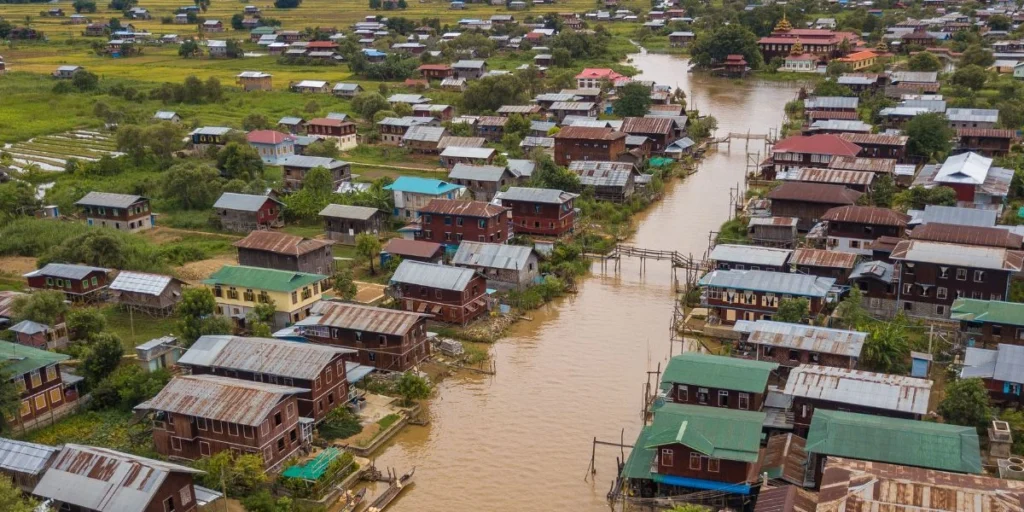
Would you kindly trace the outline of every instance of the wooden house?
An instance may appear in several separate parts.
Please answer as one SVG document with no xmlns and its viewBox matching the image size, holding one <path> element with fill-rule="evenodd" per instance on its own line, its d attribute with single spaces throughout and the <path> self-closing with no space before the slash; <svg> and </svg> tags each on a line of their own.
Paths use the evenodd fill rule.
<svg viewBox="0 0 1024 512">
<path fill-rule="evenodd" d="M 825 306 L 827 296 L 835 283 L 834 279 L 807 275 L 775 272 L 760 270 L 714 270 L 700 279 L 699 284 L 702 289 L 701 305 L 708 308 L 713 322 L 720 322 L 726 325 L 734 324 L 736 320 L 771 320 L 784 296 L 807 299 L 809 303 L 809 316 L 816 316 Z"/>
<path fill-rule="evenodd" d="M 474 127 L 475 135 L 486 139 L 492 142 L 496 142 L 501 140 L 504 134 L 504 127 L 508 121 L 508 117 L 496 116 L 481 116 Z"/>
<path fill-rule="evenodd" d="M 192 131 L 189 135 L 192 149 L 197 152 L 202 153 L 213 147 L 222 148 L 226 143 L 226 137 L 233 129 L 225 127 L 200 127 Z"/>
<path fill-rule="evenodd" d="M 777 370 L 779 365 L 772 361 L 758 361 L 747 359 L 690 352 L 685 352 L 671 358 L 662 376 L 659 388 L 664 393 L 666 402 L 684 405 L 693 405 L 740 410 L 761 411 L 763 407 L 771 374 Z"/>
<path fill-rule="evenodd" d="M 816 410 L 845 411 L 883 417 L 919 420 L 928 413 L 928 404 L 933 381 L 923 379 L 864 371 L 841 367 L 806 364 L 794 368 L 786 381 L 784 394 L 793 398 L 792 408 L 794 416 L 794 431 L 797 435 L 806 436 Z M 862 343 L 866 333 L 850 333 L 858 335 Z"/>
<path fill-rule="evenodd" d="M 930 189 L 942 186 L 951 188 L 956 191 L 957 205 L 980 209 L 996 209 L 1006 203 L 1014 173 L 1012 169 L 996 166 L 993 159 L 969 152 L 950 156 L 940 165 L 930 164 L 923 167 L 915 177 L 912 186 Z"/>
<path fill-rule="evenodd" d="M 343 151 L 347 151 L 357 146 L 357 136 L 355 123 L 345 120 L 329 118 L 315 118 L 308 121 L 305 126 L 307 135 L 314 136 L 335 142 L 339 149 Z"/>
<path fill-rule="evenodd" d="M 1015 130 L 987 128 L 958 128 L 957 133 L 957 151 L 973 152 L 988 157 L 1000 157 L 1008 154 L 1012 145 L 1018 139 Z"/>
<path fill-rule="evenodd" d="M 60 451 L 59 447 L 52 446 L 5 438 L 0 438 L 0 460 L 6 461 L 0 468 L 0 475 L 13 483 L 16 488 L 23 493 L 31 493 L 51 464 L 56 453 Z"/>
<path fill-rule="evenodd" d="M 23 275 L 27 280 L 28 287 L 34 290 L 55 290 L 63 292 L 71 301 L 95 300 L 106 287 L 107 289 L 110 269 L 74 264 L 50 263 L 41 268 Z"/>
<path fill-rule="evenodd" d="M 900 162 L 905 161 L 906 155 L 906 148 L 909 138 L 904 135 L 897 135 L 866 133 L 845 133 L 838 135 L 846 141 L 857 145 L 860 149 L 856 156 L 861 157 L 894 159 Z"/>
<path fill-rule="evenodd" d="M 281 232 L 267 231 L 253 231 L 246 237 L 233 243 L 238 252 L 239 265 L 320 274 L 333 274 L 334 262 L 332 251 L 333 242 L 328 240 L 310 239 Z"/>
<path fill-rule="evenodd" d="M 794 217 L 799 219 L 798 229 L 802 231 L 810 230 L 830 209 L 840 206 L 854 205 L 863 194 L 840 185 L 835 185 L 814 183 L 792 182 L 786 181 L 768 193 L 767 198 L 771 200 L 771 213 L 775 216 Z"/>
<path fill-rule="evenodd" d="M 556 101 L 547 109 L 552 116 L 561 124 L 567 116 L 597 117 L 597 106 L 595 102 L 575 101 Z"/>
<path fill-rule="evenodd" d="M 818 134 L 806 136 L 791 136 L 777 142 L 772 148 L 770 156 L 762 164 L 761 173 L 764 178 L 770 180 L 775 179 L 776 174 L 794 169 L 805 167 L 821 167 L 827 165 L 835 156 L 857 156 L 861 150 L 860 146 L 849 141 L 839 135 L 825 134 Z"/>
<path fill-rule="evenodd" d="M 488 310 L 486 279 L 471 269 L 424 263 L 407 260 L 401 262 L 390 281 L 389 292 L 406 311 L 429 314 L 433 320 L 446 323 L 465 325 L 486 314 Z"/>
<path fill-rule="evenodd" d="M 858 260 L 858 256 L 852 253 L 821 249 L 807 248 L 800 248 L 795 250 L 790 262 L 793 272 L 822 277 L 830 277 L 836 279 L 836 284 L 843 286 L 847 284 L 849 276 L 852 272 Z"/>
<path fill-rule="evenodd" d="M 560 237 L 573 232 L 576 224 L 576 210 L 573 205 L 577 194 L 556 190 L 513 186 L 497 194 L 496 198 L 502 205 L 510 210 L 514 232 L 520 234 Z"/>
<path fill-rule="evenodd" d="M 634 165 L 630 162 L 596 161 L 577 160 L 570 163 L 568 169 L 578 175 L 582 186 L 593 188 L 595 199 L 620 203 L 627 201 L 636 190 L 639 173 Z"/>
<path fill-rule="evenodd" d="M 965 350 L 964 363 L 959 375 L 961 379 L 972 378 L 977 378 L 982 380 L 988 393 L 990 402 L 1000 407 L 1008 407 L 1019 408 L 1024 402 L 1022 395 L 1024 388 L 1024 375 L 1014 370 L 1024 363 L 1024 346 L 1013 344 L 997 343 L 992 349 L 969 347 Z"/>
<path fill-rule="evenodd" d="M 272 75 L 268 73 L 257 71 L 244 71 L 236 76 L 236 83 L 246 92 L 255 90 L 266 91 L 272 90 Z"/>
<path fill-rule="evenodd" d="M 491 201 L 501 190 L 510 186 L 518 181 L 517 177 L 510 171 L 508 167 L 484 165 L 469 165 L 460 163 L 454 166 L 448 175 L 448 181 L 455 184 L 464 186 L 471 192 L 477 201 Z"/>
<path fill-rule="evenodd" d="M 310 306 L 322 297 L 330 287 L 330 276 L 319 274 L 246 266 L 226 265 L 201 282 L 213 292 L 217 305 L 216 314 L 229 317 L 239 329 L 246 329 L 247 315 L 259 304 L 274 304 L 275 311 L 270 327 L 274 329 L 281 329 L 296 323 L 309 315 Z"/>
<path fill-rule="evenodd" d="M 1024 307 L 1022 303 L 964 298 L 956 299 L 951 309 L 951 320 L 959 322 L 961 340 L 966 347 L 994 348 L 999 344 L 1024 345 Z"/>
<path fill-rule="evenodd" d="M 487 71 L 487 66 L 485 60 L 460 60 L 451 65 L 451 76 L 455 78 L 463 78 L 469 80 L 482 78 Z"/>
<path fill-rule="evenodd" d="M 327 238 L 345 245 L 355 245 L 356 236 L 363 233 L 378 235 L 387 229 L 387 213 L 370 207 L 330 204 L 318 213 L 324 220 L 324 228 Z"/>
<path fill-rule="evenodd" d="M 451 66 L 443 64 L 424 64 L 417 68 L 422 78 L 434 80 L 444 80 L 454 75 L 454 72 Z"/>
<path fill-rule="evenodd" d="M 442 199 L 434 199 L 420 209 L 420 232 L 416 239 L 440 243 L 445 245 L 456 246 L 464 240 L 495 243 L 506 243 L 512 235 L 509 224 L 508 209 L 501 206 L 481 201 L 469 201 Z"/>
<path fill-rule="evenodd" d="M 336 96 L 346 98 L 353 98 L 364 90 L 359 84 L 351 83 L 336 83 L 331 92 Z"/>
<path fill-rule="evenodd" d="M 69 356 L 34 347 L 4 341 L 0 341 L 0 356 L 5 362 L 4 371 L 15 384 L 19 394 L 20 402 L 18 412 L 7 420 L 16 428 L 25 429 L 36 427 L 39 423 L 48 424 L 58 417 L 64 416 L 68 412 L 66 407 L 78 400 L 78 391 L 64 380 L 65 375 L 60 370 L 60 363 L 69 359 Z"/>
<path fill-rule="evenodd" d="M 675 123 L 672 118 L 666 117 L 627 117 L 623 119 L 621 131 L 634 136 L 643 136 L 647 138 L 651 141 L 651 149 L 653 153 L 662 153 L 670 144 L 676 140 L 674 127 Z"/>
<path fill-rule="evenodd" d="M 152 228 L 154 224 L 149 199 L 142 196 L 101 192 L 90 192 L 74 204 L 81 208 L 86 218 L 87 224 L 91 226 L 107 227 L 128 232 L 136 232 Z"/>
<path fill-rule="evenodd" d="M 447 146 L 440 152 L 440 158 L 442 166 L 450 170 L 459 164 L 478 165 L 490 165 L 494 160 L 497 154 L 494 148 L 480 147 Z"/>
<path fill-rule="evenodd" d="M 228 450 L 234 453 L 260 455 L 265 468 L 273 469 L 297 453 L 310 442 L 312 425 L 300 424 L 297 397 L 306 392 L 304 388 L 211 375 L 176 376 L 153 398 L 135 407 L 137 411 L 148 411 L 152 419 L 154 447 L 156 452 L 166 457 L 181 460 L 194 460 Z"/>
<path fill-rule="evenodd" d="M 446 136 L 447 132 L 446 128 L 420 125 L 410 127 L 402 138 L 401 145 L 416 153 L 431 154 L 440 153 L 439 144 L 441 140 Z"/>
<path fill-rule="evenodd" d="M 69 79 L 73 78 L 74 74 L 79 71 L 85 69 L 84 67 L 75 65 L 64 65 L 58 67 L 53 73 L 53 77 L 60 79 Z"/>
<path fill-rule="evenodd" d="M 819 218 L 827 223 L 826 233 L 827 239 L 827 246 L 830 250 L 866 256 L 871 256 L 872 252 L 869 246 L 873 241 L 883 236 L 899 238 L 903 236 L 910 218 L 908 215 L 886 208 L 852 205 L 831 208 Z"/>
<path fill-rule="evenodd" d="M 109 285 L 109 289 L 113 294 L 115 303 L 123 308 L 141 312 L 154 316 L 170 316 L 181 299 L 184 282 L 174 277 L 154 274 L 129 271 L 121 271 Z"/>
<path fill-rule="evenodd" d="M 406 133 L 411 127 L 420 125 L 435 126 L 440 126 L 440 122 L 432 118 L 423 117 L 405 116 L 406 117 L 396 118 L 388 117 L 381 120 L 376 123 L 377 128 L 381 143 L 396 146 L 400 145 Z"/>
<path fill-rule="evenodd" d="M 769 247 L 775 247 L 788 248 L 793 247 L 797 238 L 797 227 L 799 219 L 792 217 L 751 217 L 747 227 L 748 236 L 754 244 Z"/>
<path fill-rule="evenodd" d="M 145 372 L 153 372 L 162 369 L 170 371 L 180 357 L 186 350 L 175 336 L 162 336 L 143 343 L 135 347 L 136 362 Z"/>
<path fill-rule="evenodd" d="M 391 215 L 395 217 L 408 220 L 419 218 L 419 210 L 435 199 L 468 199 L 469 194 L 465 187 L 438 180 L 408 176 L 401 176 L 385 188 L 394 194 L 394 202 L 395 208 Z"/>
<path fill-rule="evenodd" d="M 296 135 L 305 131 L 306 120 L 300 117 L 287 116 L 280 119 L 277 124 L 277 128 L 284 130 L 291 134 Z"/>
<path fill-rule="evenodd" d="M 289 84 L 289 89 L 295 92 L 306 94 L 326 94 L 330 92 L 330 88 L 327 81 L 317 80 L 301 80 L 300 82 Z"/>
<path fill-rule="evenodd" d="M 221 230 L 244 233 L 252 231 L 284 226 L 281 215 L 281 211 L 284 205 L 281 201 L 268 196 L 226 192 L 217 200 L 213 208 L 220 222 Z"/>
<path fill-rule="evenodd" d="M 259 154 L 263 163 L 271 165 L 280 165 L 280 163 L 289 157 L 295 155 L 295 144 L 297 137 L 293 135 L 280 132 L 276 130 L 255 130 L 246 134 L 246 139 L 250 146 L 254 148 Z"/>
<path fill-rule="evenodd" d="M 189 467 L 103 448 L 67 443 L 58 448 L 31 494 L 49 503 L 54 509 L 73 511 L 99 511 L 136 510 L 146 512 L 172 511 L 177 512 L 194 512 L 198 510 L 198 496 L 192 479 L 203 471 Z"/>
<path fill-rule="evenodd" d="M 438 104 L 417 104 L 412 107 L 413 115 L 415 117 L 422 117 L 435 118 L 444 121 L 450 121 L 454 116 L 455 110 L 452 105 Z"/>
<path fill-rule="evenodd" d="M 394 238 L 389 240 L 384 246 L 381 252 L 381 259 L 382 265 L 393 258 L 398 257 L 404 260 L 410 260 L 430 263 L 441 264 L 445 250 L 445 246 L 437 243 L 418 240 L 399 238 Z"/>
<path fill-rule="evenodd" d="M 62 317 L 52 325 L 27 320 L 23 320 L 9 327 L 9 331 L 13 334 L 15 342 L 20 345 L 42 349 L 58 349 L 66 347 L 69 342 L 68 330 Z"/>
<path fill-rule="evenodd" d="M 351 180 L 351 165 L 347 162 L 325 157 L 294 155 L 282 160 L 284 187 L 286 191 L 296 191 L 301 189 L 308 173 L 315 168 L 324 168 L 330 173 L 333 189 L 336 190 L 343 182 Z"/>
<path fill-rule="evenodd" d="M 329 301 L 321 301 L 313 306 L 311 316 L 297 324 L 298 332 L 315 344 L 338 346 L 356 352 L 355 359 L 359 364 L 387 371 L 407 371 L 417 366 L 430 355 L 430 344 L 427 337 L 426 321 L 431 315 L 418 312 L 381 308 L 349 303 Z"/>
<path fill-rule="evenodd" d="M 781 377 L 787 377 L 792 368 L 807 364 L 849 369 L 856 368 L 867 334 L 861 332 L 766 320 L 750 321 L 736 321 L 733 331 L 740 335 L 732 356 L 761 361 L 768 361 L 778 363 Z"/>
<path fill-rule="evenodd" d="M 788 249 L 763 247 L 759 246 L 728 244 L 717 244 L 708 257 L 713 268 L 720 270 L 766 270 L 776 272 L 790 272 L 790 261 L 793 251 Z"/>
<path fill-rule="evenodd" d="M 986 247 L 1000 247 L 1017 250 L 1024 248 L 1024 236 L 1020 235 L 1002 227 L 971 226 L 945 223 L 941 222 L 928 222 L 915 227 L 909 233 L 910 239 Z"/>
<path fill-rule="evenodd" d="M 619 156 L 627 151 L 625 143 L 626 133 L 614 131 L 610 128 L 598 128 L 574 126 L 563 127 L 554 137 L 555 141 L 555 160 L 557 164 L 564 166 L 577 161 L 594 161 L 613 162 L 617 160 Z"/>
<path fill-rule="evenodd" d="M 451 265 L 472 269 L 486 277 L 488 288 L 503 290 L 515 289 L 522 290 L 533 285 L 540 279 L 539 260 L 537 252 L 530 246 L 477 242 L 466 240 L 460 244 L 451 261 Z"/>
<path fill-rule="evenodd" d="M 324 419 L 331 410 L 347 403 L 349 398 L 349 384 L 347 380 L 345 358 L 355 353 L 348 349 L 287 340 L 223 335 L 206 335 L 200 337 L 178 361 L 178 365 L 187 368 L 192 375 L 214 375 L 249 381 L 265 382 L 301 388 L 305 391 L 296 395 L 299 417 L 313 418 L 317 422 Z"/>
</svg>

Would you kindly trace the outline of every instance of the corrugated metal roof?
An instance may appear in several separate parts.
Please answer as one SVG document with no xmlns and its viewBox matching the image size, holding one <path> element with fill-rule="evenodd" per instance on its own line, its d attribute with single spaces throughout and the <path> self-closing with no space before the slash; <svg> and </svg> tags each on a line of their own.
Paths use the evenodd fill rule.
<svg viewBox="0 0 1024 512">
<path fill-rule="evenodd" d="M 905 227 L 910 220 L 909 216 L 887 208 L 854 205 L 831 208 L 822 216 L 822 220 L 833 222 L 846 222 L 864 224 L 890 226 L 901 227 Z"/>
<path fill-rule="evenodd" d="M 582 186 L 624 187 L 628 182 L 631 176 L 636 173 L 633 163 L 621 162 L 587 161 L 577 160 L 569 163 L 569 170 L 579 175 Z"/>
<path fill-rule="evenodd" d="M 871 131 L 873 125 L 856 120 L 820 119 L 813 122 L 808 130 L 813 131 L 833 131 L 852 132 L 867 133 Z"/>
<path fill-rule="evenodd" d="M 298 379 L 315 380 L 326 367 L 338 356 L 356 351 L 350 349 L 334 346 L 264 338 L 251 338 L 226 335 L 206 335 L 199 338 L 178 360 L 178 364 L 219 368 L 273 375 Z"/>
<path fill-rule="evenodd" d="M 841 368 L 812 365 L 800 365 L 792 370 L 786 382 L 785 393 L 789 395 L 845 404 L 923 415 L 927 413 L 932 384 L 930 380 Z M 862 335 L 860 342 L 861 346 L 867 333 L 856 333 Z"/>
<path fill-rule="evenodd" d="M 434 122 L 434 119 L 430 117 L 422 117 L 406 116 L 397 118 L 391 117 L 387 117 L 377 122 L 376 125 L 395 126 L 401 126 L 408 127 L 426 124 Z"/>
<path fill-rule="evenodd" d="M 1008 250 L 1000 247 L 983 247 L 916 240 L 903 240 L 892 250 L 891 259 L 912 262 L 923 262 L 980 269 L 1006 270 L 1014 272 L 1020 271 L 1024 265 L 1024 252 Z"/>
<path fill-rule="evenodd" d="M 114 208 L 127 208 L 138 201 L 147 200 L 143 196 L 134 195 L 100 192 L 91 192 L 75 203 L 76 205 L 109 207 Z"/>
<path fill-rule="evenodd" d="M 429 259 L 436 256 L 439 257 L 444 246 L 438 243 L 419 240 L 412 240 L 400 238 L 391 238 L 381 251 L 385 253 L 401 256 L 408 256 L 425 259 Z"/>
<path fill-rule="evenodd" d="M 940 166 L 932 181 L 940 183 L 968 184 L 979 185 L 985 182 L 988 172 L 992 165 L 993 159 L 970 152 L 951 156 Z"/>
<path fill-rule="evenodd" d="M 417 285 L 432 288 L 456 291 L 463 291 L 477 272 L 470 269 L 425 263 L 409 260 L 403 260 L 391 278 L 392 283 Z"/>
<path fill-rule="evenodd" d="M 453 257 L 451 263 L 456 266 L 477 267 L 482 267 L 490 269 L 513 270 L 519 271 L 525 269 L 534 250 L 529 246 L 463 241 Z"/>
<path fill-rule="evenodd" d="M 998 211 L 948 206 L 926 205 L 924 210 L 912 218 L 911 224 L 925 224 L 935 222 L 939 223 L 972 226 L 990 227 L 995 226 L 998 215 Z"/>
<path fill-rule="evenodd" d="M 224 135 L 232 131 L 232 129 L 227 127 L 201 127 L 192 131 L 189 135 L 212 135 L 217 136 Z"/>
<path fill-rule="evenodd" d="M 800 248 L 795 250 L 790 262 L 792 265 L 803 266 L 820 267 L 846 269 L 852 269 L 857 261 L 857 254 L 851 253 L 821 249 Z"/>
<path fill-rule="evenodd" d="M 280 165 L 288 167 L 293 167 L 309 169 L 317 167 L 323 167 L 329 170 L 345 167 L 351 165 L 347 162 L 331 158 L 303 155 L 291 155 L 286 157 Z M 316 118 L 309 123 L 315 124 Z"/>
<path fill-rule="evenodd" d="M 892 282 L 894 275 L 894 265 L 883 261 L 869 261 L 858 264 L 851 273 L 849 277 L 850 281 L 863 278 L 870 278 L 882 281 L 888 283 Z"/>
<path fill-rule="evenodd" d="M 970 322 L 989 323 L 1024 326 L 1024 303 L 959 298 L 955 300 L 951 308 L 951 319 Z"/>
<path fill-rule="evenodd" d="M 595 103 L 590 102 L 555 101 L 549 108 L 549 110 L 556 111 L 592 111 L 595 107 Z"/>
<path fill-rule="evenodd" d="M 778 363 L 767 361 L 758 361 L 692 352 L 687 352 L 671 358 L 662 376 L 660 386 L 663 387 L 676 383 L 755 393 L 765 393 L 770 374 L 778 368 Z"/>
<path fill-rule="evenodd" d="M 461 60 L 452 64 L 452 69 L 478 69 L 482 68 L 486 66 L 486 62 L 483 60 Z"/>
<path fill-rule="evenodd" d="M 23 320 L 7 329 L 13 332 L 23 334 L 31 335 L 47 332 L 50 328 L 47 324 L 36 322 L 29 320 Z"/>
<path fill-rule="evenodd" d="M 877 173 L 885 173 L 890 174 L 894 173 L 897 164 L 895 159 L 873 158 L 845 156 L 835 156 L 829 163 L 828 168 Z"/>
<path fill-rule="evenodd" d="M 12 314 L 11 310 L 16 299 L 20 296 L 24 296 L 27 294 L 13 291 L 4 290 L 0 292 L 0 318 L 11 318 Z"/>
<path fill-rule="evenodd" d="M 960 378 L 973 378 L 992 379 L 995 374 L 996 362 L 999 354 L 998 350 L 977 348 L 978 347 L 967 347 L 965 351 L 964 362 L 960 372 Z M 1020 377 L 1014 377 L 1010 382 L 1021 380 Z"/>
<path fill-rule="evenodd" d="M 110 269 L 83 265 L 56 263 L 50 263 L 41 268 L 25 274 L 23 277 L 32 277 L 41 276 L 80 280 L 83 279 L 93 272 L 110 272 Z"/>
<path fill-rule="evenodd" d="M 251 426 L 258 426 L 281 400 L 290 395 L 304 393 L 310 391 L 301 388 L 249 381 L 213 375 L 176 376 L 152 399 L 136 408 L 163 411 Z"/>
<path fill-rule="evenodd" d="M 737 321 L 734 330 L 740 332 L 745 332 L 749 334 L 748 343 L 796 349 L 819 353 L 835 354 L 855 358 L 859 358 L 868 333 L 764 320 L 752 321 Z"/>
<path fill-rule="evenodd" d="M 784 182 L 768 193 L 767 198 L 774 201 L 781 200 L 842 205 L 851 205 L 856 203 L 863 193 L 849 189 L 844 186 L 818 183 L 790 182 Z"/>
<path fill-rule="evenodd" d="M 632 134 L 669 134 L 672 132 L 674 125 L 673 119 L 666 117 L 627 117 L 623 119 L 623 123 L 620 131 Z"/>
<path fill-rule="evenodd" d="M 552 189 L 521 187 L 511 187 L 506 191 L 500 192 L 496 195 L 496 199 L 512 201 L 521 201 L 551 204 L 562 204 L 578 196 L 577 194 Z"/>
<path fill-rule="evenodd" d="M 498 182 L 507 174 L 509 174 L 505 167 L 485 165 L 473 165 L 457 163 L 448 174 L 448 179 L 459 179 L 490 182 Z"/>
<path fill-rule="evenodd" d="M 699 285 L 718 288 L 757 291 L 772 293 L 812 297 L 824 297 L 835 283 L 835 279 L 800 274 L 796 274 L 758 270 L 715 270 L 701 278 Z"/>
<path fill-rule="evenodd" d="M 310 239 L 282 232 L 262 231 L 253 231 L 244 238 L 233 243 L 236 248 L 273 252 L 279 254 L 298 256 L 322 249 L 334 244 L 331 240 Z"/>
<path fill-rule="evenodd" d="M 859 104 L 859 97 L 827 96 L 818 97 L 812 96 L 804 100 L 804 106 L 805 110 L 834 109 L 849 109 L 856 110 Z"/>
<path fill-rule="evenodd" d="M 21 441 L 10 439 L 0 438 L 0 470 L 5 473 L 16 473 L 36 476 L 42 474 L 46 469 L 53 455 L 58 452 L 58 448 L 40 444 Z"/>
<path fill-rule="evenodd" d="M 203 472 L 184 466 L 137 456 L 103 448 L 65 444 L 33 491 L 35 495 L 60 502 L 102 512 L 118 512 L 146 510 L 166 479 L 173 473 L 198 474 Z"/>
<path fill-rule="evenodd" d="M 476 147 L 447 146 L 442 152 L 440 156 L 445 157 L 480 159 L 486 159 L 492 156 L 495 152 L 494 148 Z"/>
<path fill-rule="evenodd" d="M 256 212 L 268 200 L 281 204 L 279 200 L 262 195 L 243 194 L 237 193 L 225 192 L 220 197 L 213 207 L 233 210 Z"/>
<path fill-rule="evenodd" d="M 426 205 L 420 209 L 420 214 L 429 214 L 467 216 L 482 218 L 491 218 L 502 214 L 510 210 L 501 206 L 481 201 L 465 201 L 441 199 L 433 199 Z"/>
<path fill-rule="evenodd" d="M 994 247 L 1001 247 L 1020 250 L 1024 244 L 1024 237 L 1007 230 L 996 227 L 966 226 L 951 224 L 936 223 L 932 222 L 914 228 L 910 234 L 910 239 Z"/>
<path fill-rule="evenodd" d="M 392 183 L 384 187 L 385 190 L 390 190 L 407 193 L 413 193 L 438 196 L 457 190 L 464 188 L 464 187 L 446 182 L 441 180 L 408 176 L 400 176 Z"/>
<path fill-rule="evenodd" d="M 653 448 L 664 445 L 681 444 L 710 457 L 723 460 L 753 463 L 758 460 L 762 425 L 765 419 L 765 413 L 761 412 L 672 403 L 666 403 L 655 410 L 648 439 L 645 448 Z"/>
<path fill-rule="evenodd" d="M 868 186 L 873 182 L 875 177 L 875 173 L 840 169 L 816 168 L 796 168 L 778 173 L 777 179 L 787 181 L 791 181 L 861 186 Z"/>
<path fill-rule="evenodd" d="M 159 296 L 175 278 L 169 276 L 129 271 L 121 271 L 115 279 L 109 284 L 109 289 L 117 291 L 124 291 Z"/>
<path fill-rule="evenodd" d="M 348 205 L 341 205 L 331 203 L 319 212 L 319 216 L 349 219 L 365 220 L 369 219 L 381 211 L 371 207 Z"/>
<path fill-rule="evenodd" d="M 777 267 L 785 266 L 793 252 L 793 250 L 749 245 L 720 244 L 715 246 L 708 258 L 713 261 L 737 262 L 755 265 L 761 265 Z"/>
<path fill-rule="evenodd" d="M 905 146 L 910 138 L 904 135 L 895 135 L 867 133 L 859 134 L 841 134 L 840 136 L 853 143 L 860 145 L 875 145 L 898 146 Z"/>
<path fill-rule="evenodd" d="M 520 144 L 521 147 L 536 147 L 553 148 L 555 144 L 555 139 L 551 137 L 535 137 L 529 136 L 524 138 Z"/>
<path fill-rule="evenodd" d="M 348 329 L 389 335 L 404 336 L 424 318 L 428 319 L 429 315 L 400 310 L 381 308 L 357 304 L 329 301 L 321 301 L 314 304 L 311 310 L 311 316 L 298 323 L 299 327 L 316 325 Z"/>
<path fill-rule="evenodd" d="M 995 109 L 961 108 L 948 108 L 945 113 L 948 120 L 956 122 L 969 122 L 996 123 L 998 120 L 999 111 Z"/>
<path fill-rule="evenodd" d="M 295 291 L 307 286 L 329 279 L 326 275 L 248 266 L 230 265 L 225 265 L 202 282 L 207 285 L 212 286 L 221 285 L 258 290 L 268 290 L 284 292 Z"/>
<path fill-rule="evenodd" d="M 439 142 L 447 130 L 443 127 L 436 127 L 421 125 L 417 126 L 413 126 L 408 129 L 403 137 L 403 141 L 437 142 Z"/>
</svg>

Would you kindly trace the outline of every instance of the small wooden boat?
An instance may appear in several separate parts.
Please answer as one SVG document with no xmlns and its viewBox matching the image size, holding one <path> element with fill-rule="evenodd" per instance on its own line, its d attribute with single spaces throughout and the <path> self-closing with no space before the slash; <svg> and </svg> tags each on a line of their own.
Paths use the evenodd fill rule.
<svg viewBox="0 0 1024 512">
<path fill-rule="evenodd" d="M 367 509 L 367 512 L 381 512 L 407 487 L 413 483 L 413 479 L 415 468 L 414 466 L 410 471 L 396 478 L 392 477 L 389 487 L 371 503 Z"/>
<path fill-rule="evenodd" d="M 368 489 L 364 488 L 352 495 L 351 491 L 346 491 L 345 495 L 340 499 L 344 500 L 344 504 L 340 512 L 353 512 L 363 503 Z"/>
</svg>

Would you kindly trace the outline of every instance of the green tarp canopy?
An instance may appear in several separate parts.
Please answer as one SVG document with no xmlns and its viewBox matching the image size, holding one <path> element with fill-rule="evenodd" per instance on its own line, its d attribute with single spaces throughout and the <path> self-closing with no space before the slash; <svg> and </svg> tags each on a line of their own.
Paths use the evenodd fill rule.
<svg viewBox="0 0 1024 512">
<path fill-rule="evenodd" d="M 303 464 L 294 465 L 286 469 L 281 475 L 285 477 L 312 481 L 317 481 L 323 476 L 332 462 L 342 454 L 342 451 L 334 447 L 329 447 L 312 459 Z"/>
<path fill-rule="evenodd" d="M 675 161 L 671 158 L 661 157 L 654 157 L 649 159 L 649 166 L 657 168 L 664 167 L 672 165 Z"/>
</svg>

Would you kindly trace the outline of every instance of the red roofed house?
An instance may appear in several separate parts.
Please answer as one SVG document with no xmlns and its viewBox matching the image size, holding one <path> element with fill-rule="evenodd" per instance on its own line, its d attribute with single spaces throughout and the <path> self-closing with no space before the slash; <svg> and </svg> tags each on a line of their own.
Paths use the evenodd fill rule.
<svg viewBox="0 0 1024 512">
<path fill-rule="evenodd" d="M 316 118 L 307 122 L 306 127 L 307 135 L 330 139 L 335 141 L 340 150 L 344 151 L 357 147 L 356 125 L 352 122 L 338 119 L 326 118 Z"/>
<path fill-rule="evenodd" d="M 511 236 L 509 225 L 509 208 L 481 201 L 466 201 L 439 199 L 434 199 L 420 210 L 421 229 L 416 239 L 450 245 L 457 245 L 463 240 L 496 243 L 506 243 Z"/>
<path fill-rule="evenodd" d="M 870 50 L 865 50 L 849 54 L 845 57 L 837 59 L 840 62 L 848 63 L 854 71 L 859 71 L 872 66 L 878 61 L 880 55 Z"/>
<path fill-rule="evenodd" d="M 828 165 L 834 156 L 845 156 L 856 157 L 861 148 L 855 144 L 846 140 L 840 136 L 831 134 L 816 134 L 818 135 L 788 137 L 780 141 L 773 146 L 771 155 L 762 164 L 761 174 L 764 179 L 774 180 L 777 174 L 781 172 L 804 167 L 823 167 Z"/>
<path fill-rule="evenodd" d="M 282 160 L 290 156 L 294 155 L 294 145 L 297 138 L 293 135 L 287 134 L 273 130 L 254 130 L 246 135 L 248 143 L 259 153 L 262 160 L 265 164 L 275 165 L 279 165 Z"/>
<path fill-rule="evenodd" d="M 759 39 L 758 44 L 765 61 L 769 61 L 775 57 L 785 57 L 792 54 L 794 45 L 799 45 L 799 50 L 828 58 L 841 56 L 840 46 L 845 39 L 851 48 L 860 40 L 857 35 L 847 32 L 837 32 L 827 29 L 803 29 L 795 28 L 784 18 L 777 25 L 771 35 Z"/>
<path fill-rule="evenodd" d="M 576 75 L 577 87 L 581 89 L 591 88 L 592 89 L 600 89 L 603 81 L 615 82 L 615 81 L 626 77 L 608 68 L 585 68 L 582 72 Z"/>
<path fill-rule="evenodd" d="M 746 73 L 748 64 L 743 55 L 737 54 L 729 54 L 722 64 L 725 74 L 732 76 L 741 76 Z"/>
</svg>

